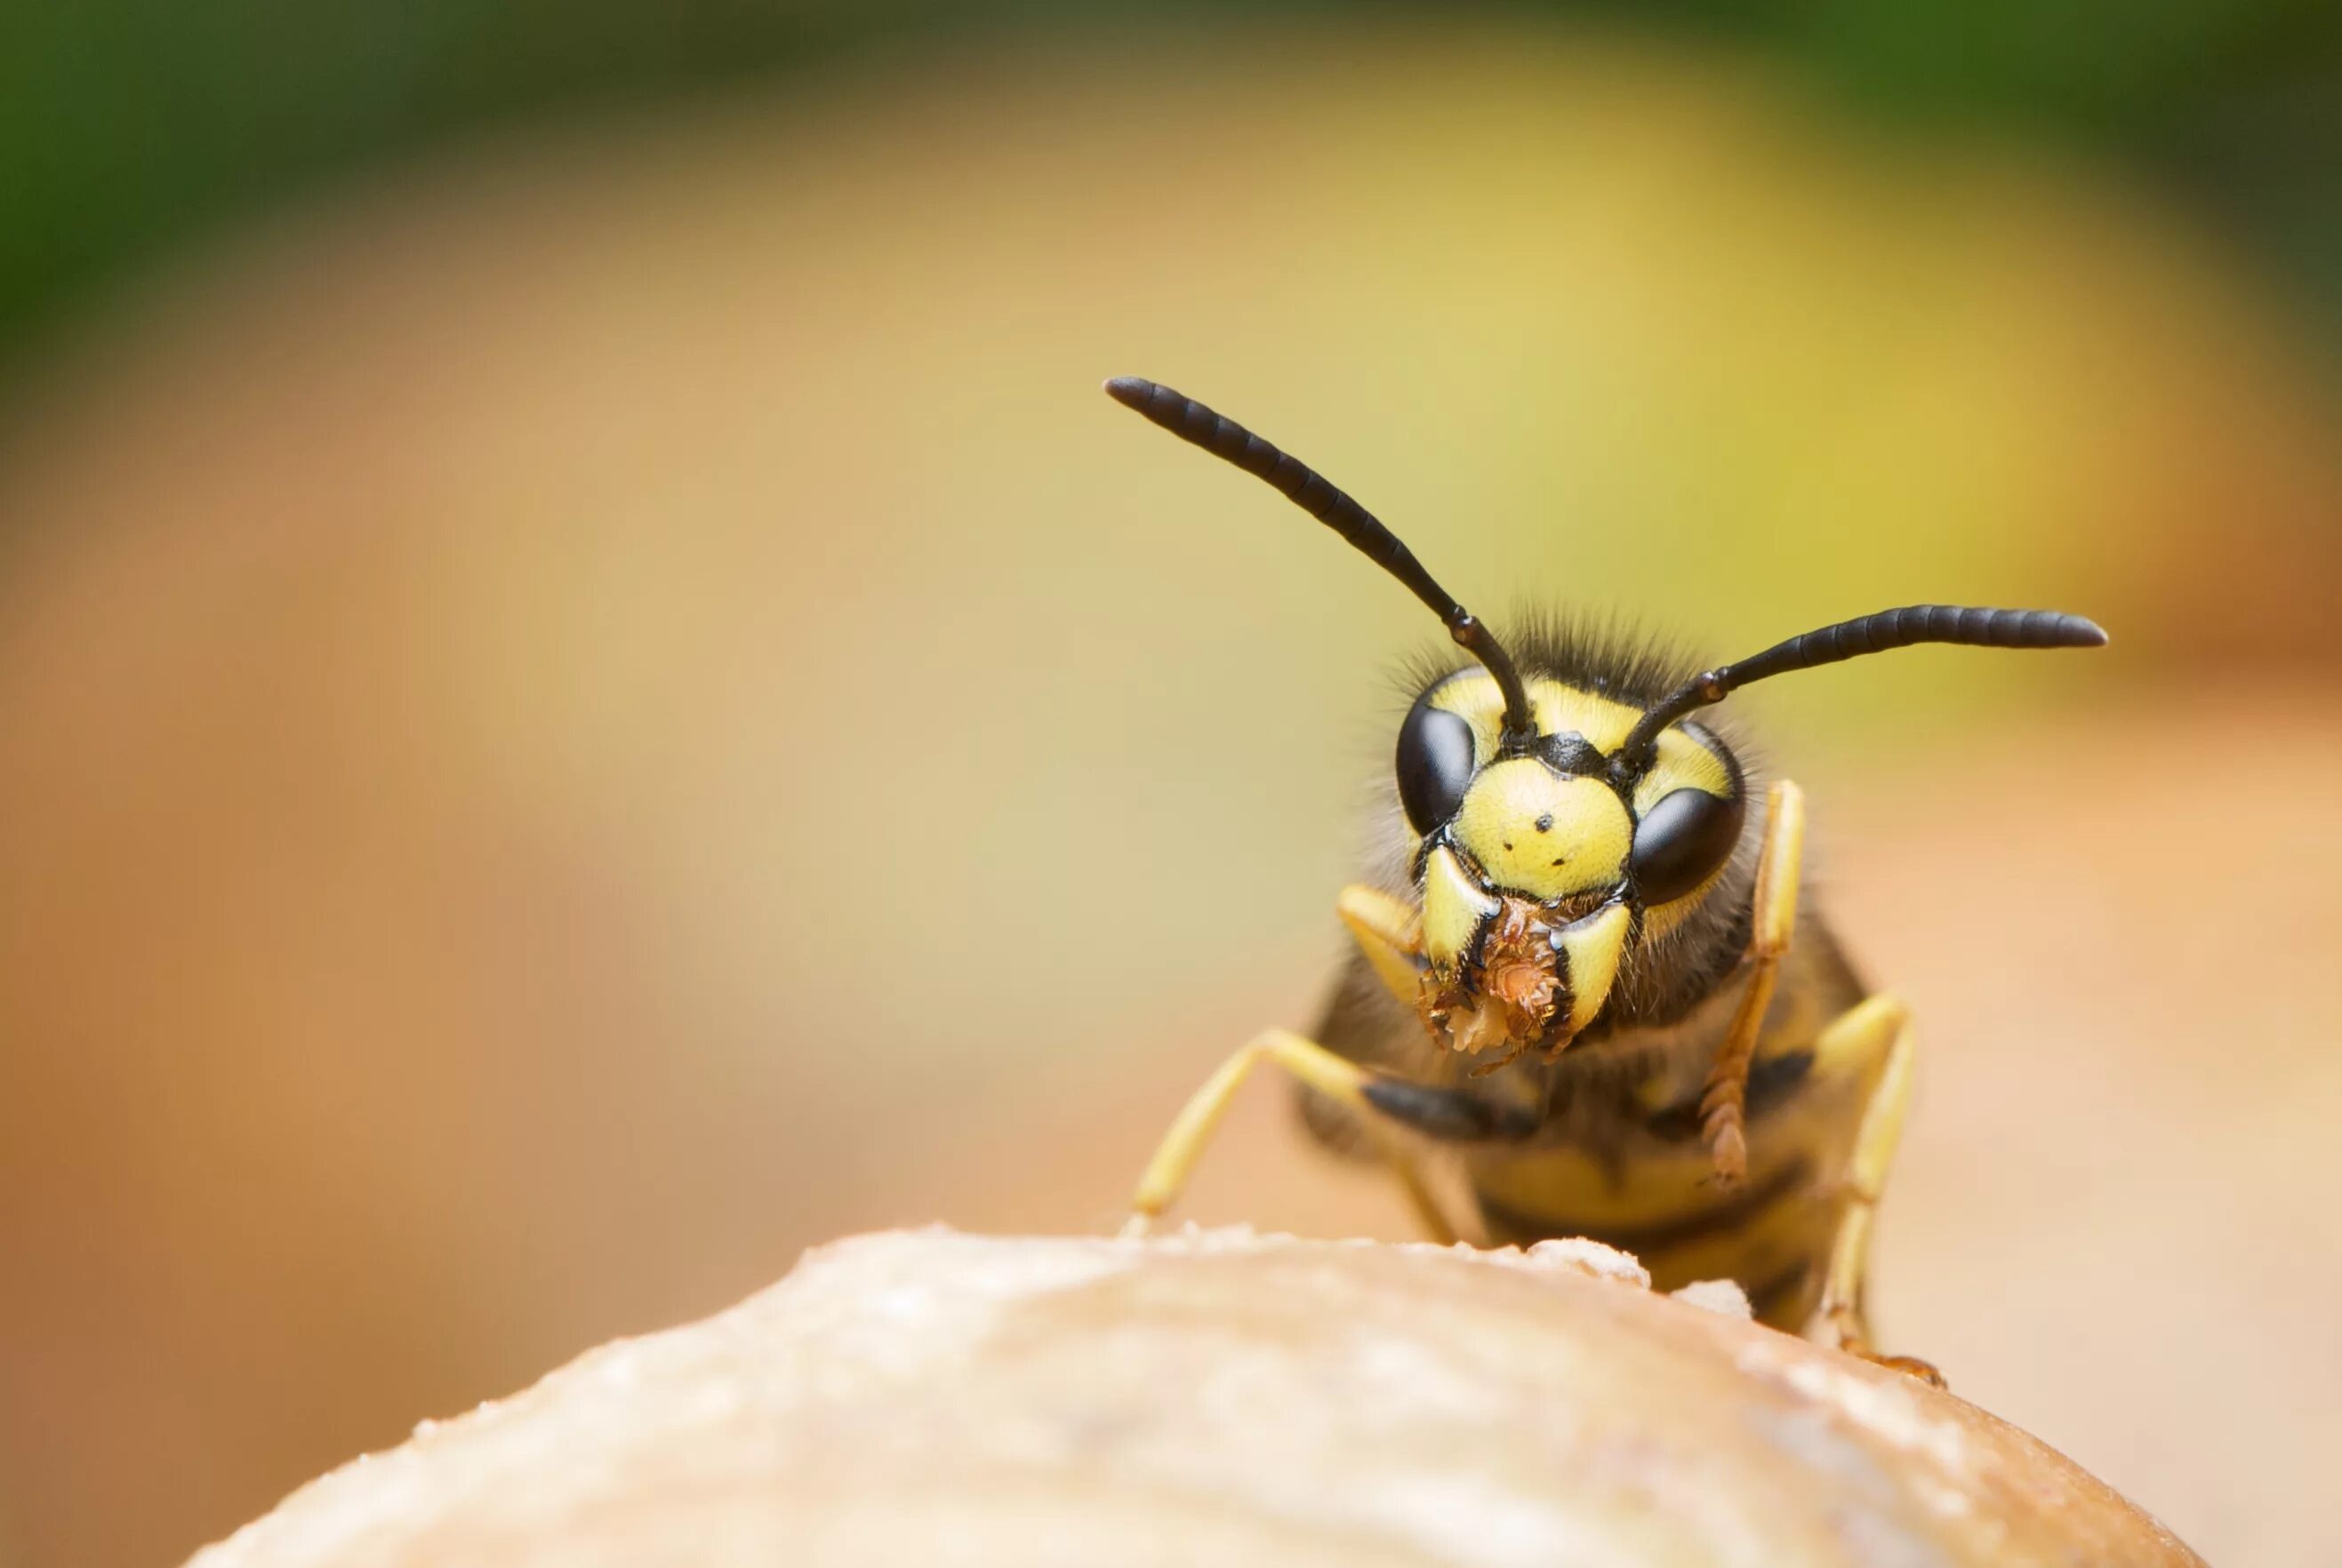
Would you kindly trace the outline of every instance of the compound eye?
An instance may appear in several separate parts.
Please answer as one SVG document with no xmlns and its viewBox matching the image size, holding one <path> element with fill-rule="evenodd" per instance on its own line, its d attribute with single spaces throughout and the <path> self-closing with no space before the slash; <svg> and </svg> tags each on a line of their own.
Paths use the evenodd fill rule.
<svg viewBox="0 0 2342 1568">
<path fill-rule="evenodd" d="M 1474 773 L 1474 734 L 1471 725 L 1458 714 L 1433 705 L 1419 698 L 1402 725 L 1396 749 L 1396 776 L 1401 803 L 1416 833 L 1425 835 L 1453 815 L 1460 805 Z"/>
<path fill-rule="evenodd" d="M 1635 834 L 1631 860 L 1637 893 L 1646 904 L 1663 904 L 1693 892 L 1728 861 L 1739 839 L 1745 816 L 1745 798 L 1738 793 L 1726 799 L 1696 788 L 1679 788 L 1666 794 L 1643 815 Z"/>
</svg>

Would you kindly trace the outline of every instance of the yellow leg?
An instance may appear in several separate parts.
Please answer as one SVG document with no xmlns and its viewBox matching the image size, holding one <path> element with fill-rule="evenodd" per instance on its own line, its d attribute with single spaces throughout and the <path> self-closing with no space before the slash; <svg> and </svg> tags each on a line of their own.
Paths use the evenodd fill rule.
<svg viewBox="0 0 2342 1568">
<path fill-rule="evenodd" d="M 1377 888 L 1350 884 L 1337 895 L 1336 907 L 1339 917 L 1386 989 L 1403 1004 L 1414 1005 L 1423 974 L 1420 914 L 1412 905 Z M 1412 1212 L 1429 1236 L 1442 1245 L 1455 1245 L 1459 1236 L 1422 1177 L 1418 1164 L 1377 1131 L 1371 1121 L 1365 1124 L 1381 1155 L 1391 1164 Z"/>
<path fill-rule="evenodd" d="M 1368 1111 L 1363 1092 L 1368 1075 L 1356 1064 L 1292 1032 L 1269 1028 L 1233 1053 L 1190 1098 L 1168 1129 L 1142 1175 L 1131 1203 L 1135 1215 L 1150 1219 L 1160 1214 L 1176 1198 L 1242 1084 L 1259 1063 L 1272 1060 L 1296 1078 L 1359 1114 Z"/>
<path fill-rule="evenodd" d="M 1146 1225 L 1175 1201 L 1240 1087 L 1256 1065 L 1266 1061 L 1352 1111 L 1372 1131 L 1376 1114 L 1363 1092 L 1374 1076 L 1360 1066 L 1290 1031 L 1267 1029 L 1231 1055 L 1191 1097 L 1165 1135 L 1143 1174 L 1132 1201 L 1132 1214 L 1124 1234 L 1144 1234 Z M 1435 1238 L 1452 1243 L 1456 1235 L 1410 1159 L 1386 1145 L 1381 1152 L 1392 1164 L 1412 1208 Z"/>
<path fill-rule="evenodd" d="M 1802 791 L 1784 779 L 1768 790 L 1765 834 L 1754 889 L 1750 979 L 1708 1073 L 1701 1102 L 1703 1130 L 1718 1183 L 1735 1186 L 1746 1179 L 1747 1163 L 1744 1119 L 1747 1077 L 1764 1021 L 1774 994 L 1780 963 L 1788 949 L 1795 925 L 1805 818 Z"/>
<path fill-rule="evenodd" d="M 1416 1163 L 1401 1152 L 1385 1146 L 1383 1153 L 1390 1163 L 1411 1212 L 1430 1240 L 1442 1246 L 1454 1246 L 1459 1242 L 1459 1235 L 1426 1184 Z M 1377 1140 L 1387 1146 L 1387 1140 Z"/>
<path fill-rule="evenodd" d="M 1914 1079 L 1916 1044 L 1905 1005 L 1892 997 L 1873 997 L 1833 1023 L 1816 1045 L 1815 1076 L 1849 1076 L 1874 1079 L 1849 1160 L 1845 1183 L 1847 1207 L 1833 1244 L 1817 1314 L 1843 1350 L 1943 1387 L 1943 1378 L 1930 1363 L 1915 1358 L 1882 1354 L 1871 1343 L 1864 1301 L 1868 1252 L 1877 1208 L 1902 1134 Z"/>
<path fill-rule="evenodd" d="M 1364 1099 L 1363 1089 L 1376 1075 L 1312 1042 L 1281 1030 L 1266 1031 L 1230 1058 L 1192 1098 L 1166 1134 L 1141 1181 L 1125 1234 L 1144 1233 L 1148 1222 L 1173 1202 L 1237 1090 L 1255 1064 L 1265 1058 L 1277 1064 L 1307 1088 L 1318 1091 L 1352 1115 L 1375 1155 L 1389 1165 L 1414 1215 L 1426 1233 L 1441 1244 L 1454 1244 L 1458 1235 L 1413 1158 L 1385 1125 L 1386 1116 Z M 1399 1001 L 1413 1006 L 1422 969 L 1419 915 L 1409 904 L 1378 889 L 1355 884 L 1342 890 L 1336 904 L 1339 916 L 1386 988 Z"/>
<path fill-rule="evenodd" d="M 1353 884 L 1344 888 L 1336 899 L 1337 914 L 1386 989 L 1400 1002 L 1411 1007 L 1416 1004 L 1423 970 L 1420 915 L 1411 905 L 1378 889 Z"/>
</svg>

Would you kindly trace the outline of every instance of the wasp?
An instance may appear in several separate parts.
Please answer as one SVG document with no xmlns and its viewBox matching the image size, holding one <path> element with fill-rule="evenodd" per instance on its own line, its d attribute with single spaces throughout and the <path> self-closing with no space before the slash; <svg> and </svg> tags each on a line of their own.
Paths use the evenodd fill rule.
<svg viewBox="0 0 2342 1568">
<path fill-rule="evenodd" d="M 1937 1382 L 1927 1363 L 1875 1351 L 1865 1314 L 1864 1283 L 1872 1224 L 1911 1094 L 1914 1046 L 1907 1004 L 1864 984 L 1802 888 L 1805 795 L 1786 777 L 1766 782 L 1712 709 L 1753 682 L 1921 643 L 2025 650 L 2101 646 L 2107 634 L 2087 618 L 2057 612 L 1917 605 L 1876 613 L 1797 635 L 1740 661 L 1702 669 L 1648 645 L 1558 619 L 1528 623 L 1506 642 L 1462 607 L 1384 524 L 1308 466 L 1202 404 L 1154 382 L 1125 376 L 1105 385 L 1116 402 L 1266 483 L 1368 556 L 1442 619 L 1457 650 L 1425 669 L 1399 730 L 1375 864 L 1336 901 L 1354 949 L 1314 1032 L 1266 1029 L 1232 1054 L 1183 1107 L 1144 1172 L 1132 1203 L 1137 1232 L 1171 1204 L 1241 1084 L 1265 1064 L 1296 1080 L 1306 1124 L 1322 1142 L 1386 1165 L 1432 1237 L 1500 1246 L 1583 1234 L 1637 1255 L 1661 1289 L 1718 1277 L 1739 1282 L 1760 1322 L 1824 1334 L 1849 1352 Z"/>
</svg>

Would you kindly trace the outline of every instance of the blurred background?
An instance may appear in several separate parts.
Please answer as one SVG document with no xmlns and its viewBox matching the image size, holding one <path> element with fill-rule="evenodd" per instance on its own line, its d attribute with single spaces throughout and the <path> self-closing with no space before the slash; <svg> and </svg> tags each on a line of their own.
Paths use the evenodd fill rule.
<svg viewBox="0 0 2342 1568">
<path fill-rule="evenodd" d="M 1918 600 L 2056 604 L 2100 617 L 2116 645 L 2087 660 L 1919 651 L 1763 687 L 1739 711 L 1813 797 L 1824 894 L 1869 972 L 1915 1001 L 1929 1048 L 1875 1284 L 1887 1337 L 2103 1474 L 2220 1563 L 2342 1562 L 2329 1479 L 2342 1454 L 2342 12 L 2307 0 L 1380 7 L 993 3 L 105 0 L 0 8 L 0 1565 L 168 1563 L 325 1467 L 526 1382 L 596 1342 L 705 1314 L 780 1276 L 805 1245 L 869 1225 L 1104 1228 L 1177 1100 L 1249 1030 L 1306 1020 L 1340 945 L 1330 907 L 1402 703 L 1386 672 L 1436 630 L 1407 598 L 1272 495 L 1135 421 L 1096 390 L 1123 371 L 1163 378 L 1259 425 L 1388 516 L 1466 600 L 1607 606 L 1725 656 L 1844 614 Z M 1385 1184 L 1316 1158 L 1266 1087 L 1235 1116 L 1186 1212 L 1310 1233 L 1407 1233 Z"/>
</svg>

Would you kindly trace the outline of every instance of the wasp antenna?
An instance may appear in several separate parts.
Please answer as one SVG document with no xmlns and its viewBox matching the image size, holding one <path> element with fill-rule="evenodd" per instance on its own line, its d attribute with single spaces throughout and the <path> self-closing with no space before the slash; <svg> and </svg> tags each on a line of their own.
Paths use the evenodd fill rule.
<svg viewBox="0 0 2342 1568">
<path fill-rule="evenodd" d="M 1120 375 L 1104 383 L 1106 394 L 1166 430 L 1263 480 L 1335 532 L 1402 583 L 1444 621 L 1453 639 L 1491 672 L 1505 697 L 1503 732 L 1507 743 L 1521 744 L 1536 738 L 1536 723 L 1525 687 L 1507 653 L 1486 626 L 1468 613 L 1431 576 L 1406 545 L 1369 512 L 1309 466 L 1211 408 L 1165 385 L 1139 377 Z"/>
<path fill-rule="evenodd" d="M 1737 688 L 1773 676 L 1922 643 L 2017 649 L 2101 646 L 2109 640 L 2102 628 L 2085 617 L 2054 611 L 1996 609 L 1929 604 L 1887 610 L 1802 634 L 1736 663 L 1704 672 L 1676 689 L 1644 714 L 1614 755 L 1613 767 L 1635 773 L 1646 766 L 1658 735 L 1688 713 L 1721 701 Z"/>
</svg>

